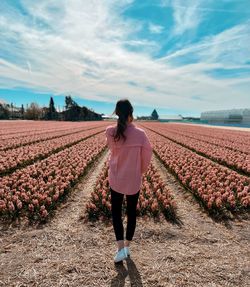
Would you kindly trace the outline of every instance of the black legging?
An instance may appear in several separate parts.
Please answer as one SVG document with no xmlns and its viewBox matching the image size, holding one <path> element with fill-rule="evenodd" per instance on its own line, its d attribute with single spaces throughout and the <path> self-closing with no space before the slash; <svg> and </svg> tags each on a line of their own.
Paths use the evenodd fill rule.
<svg viewBox="0 0 250 287">
<path fill-rule="evenodd" d="M 119 240 L 124 240 L 124 230 L 122 220 L 122 206 L 124 194 L 119 193 L 110 188 L 111 196 L 111 206 L 112 216 L 113 226 L 117 242 Z M 136 223 L 136 208 L 139 196 L 139 190 L 136 194 L 130 195 L 126 195 L 127 205 L 127 219 L 126 240 L 127 240 L 131 241 L 133 237 L 135 231 Z"/>
</svg>

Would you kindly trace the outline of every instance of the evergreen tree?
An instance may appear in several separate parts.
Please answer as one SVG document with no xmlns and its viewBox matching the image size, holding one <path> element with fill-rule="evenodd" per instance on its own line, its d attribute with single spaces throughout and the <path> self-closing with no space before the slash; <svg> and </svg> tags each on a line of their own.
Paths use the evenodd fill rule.
<svg viewBox="0 0 250 287">
<path fill-rule="evenodd" d="M 21 108 L 21 114 L 23 117 L 24 113 L 24 107 L 22 103 Z"/>
<path fill-rule="evenodd" d="M 11 106 L 10 104 L 11 110 L 11 120 L 13 117 L 13 110 L 14 106 L 12 102 L 11 101 Z"/>
<path fill-rule="evenodd" d="M 23 119 L 24 119 L 24 116 L 25 112 L 23 104 L 22 103 L 20 110 L 20 118 Z"/>
<path fill-rule="evenodd" d="M 50 97 L 49 110 L 51 114 L 55 113 L 56 111 L 54 104 L 54 102 L 53 97 Z"/>
<path fill-rule="evenodd" d="M 151 115 L 151 118 L 154 120 L 158 120 L 159 117 L 157 111 L 154 109 Z"/>
<path fill-rule="evenodd" d="M 49 108 L 44 108 L 44 118 L 48 120 L 54 120 L 58 119 L 58 113 L 55 108 L 53 97 L 50 97 Z"/>
</svg>

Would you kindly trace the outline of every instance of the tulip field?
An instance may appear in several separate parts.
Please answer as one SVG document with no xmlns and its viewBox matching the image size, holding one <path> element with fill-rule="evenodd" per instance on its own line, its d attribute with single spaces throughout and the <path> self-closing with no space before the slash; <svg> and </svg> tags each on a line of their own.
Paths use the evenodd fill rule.
<svg viewBox="0 0 250 287">
<path fill-rule="evenodd" d="M 142 175 L 142 181 L 137 208 L 137 217 L 135 233 L 130 246 L 131 257 L 118 266 L 114 266 L 113 258 L 117 247 L 112 224 L 111 197 L 108 176 L 110 151 L 106 143 L 105 130 L 108 125 L 116 125 L 116 121 L 68 122 L 44 121 L 23 121 L 0 121 L 0 286 L 165 286 L 249 286 L 250 182 L 250 132 L 237 130 L 178 123 L 166 123 L 143 121 L 134 121 L 135 126 L 144 130 L 148 137 L 153 148 L 153 155 L 147 171 Z M 126 219 L 126 195 L 123 202 L 121 218 Z"/>
<path fill-rule="evenodd" d="M 176 125 L 164 125 L 162 128 L 162 125 L 148 124 L 147 127 L 153 131 L 157 131 L 158 134 L 162 135 L 168 139 L 199 154 L 223 165 L 227 167 L 231 168 L 240 173 L 245 175 L 250 176 L 250 136 L 246 131 L 246 134 L 238 135 L 231 135 L 229 131 L 226 137 L 226 132 L 222 132 L 223 136 L 219 132 L 217 135 L 212 131 L 206 131 L 206 128 L 199 128 L 202 130 L 198 130 L 196 126 L 196 131 L 190 132 L 182 124 L 182 129 Z M 204 129 L 204 134 L 201 133 Z"/>
<path fill-rule="evenodd" d="M 166 124 L 148 123 L 142 125 L 149 137 L 154 149 L 155 153 L 165 165 L 167 169 L 177 177 L 180 183 L 193 193 L 196 197 L 211 213 L 222 212 L 226 210 L 235 211 L 239 212 L 250 208 L 250 179 L 249 175 L 250 167 L 250 136 L 248 132 L 219 131 L 215 129 L 202 127 L 195 127 L 178 124 Z M 238 150 L 236 144 L 240 146 Z"/>
<path fill-rule="evenodd" d="M 137 216 L 145 216 L 160 217 L 162 214 L 166 219 L 174 221 L 175 219 L 176 203 L 174 199 L 173 195 L 170 189 L 165 185 L 155 167 L 151 162 L 147 172 L 143 175 L 142 182 L 141 190 L 137 206 Z M 99 220 L 97 219 L 105 220 L 111 218 L 111 197 L 109 188 L 108 177 L 108 160 L 104 166 L 101 173 L 98 177 L 95 188 L 91 195 L 90 201 L 86 204 L 86 211 L 87 215 L 90 220 Z M 125 214 L 125 207 L 123 204 L 123 214 Z"/>
<path fill-rule="evenodd" d="M 104 132 L 106 127 L 115 122 L 87 122 L 75 123 L 10 121 L 0 123 L 0 217 L 12 219 L 21 216 L 26 216 L 31 219 L 44 220 L 55 209 L 58 204 L 86 172 L 89 166 L 107 149 Z M 250 136 L 248 132 L 225 130 L 180 124 L 166 124 L 151 122 L 138 122 L 137 125 L 145 130 L 153 147 L 155 154 L 165 166 L 167 170 L 177 178 L 180 184 L 193 194 L 198 201 L 211 213 L 218 213 L 226 211 L 237 212 L 248 210 L 250 205 Z M 139 215 L 147 215 L 156 217 L 162 214 L 168 219 L 173 220 L 178 206 L 171 191 L 161 179 L 156 167 L 151 163 L 149 169 L 143 176 L 141 193 L 137 207 Z M 108 163 L 106 162 L 91 194 L 90 200 L 85 207 L 89 219 L 103 219 L 111 217 L 111 209 L 108 178 L 107 180 Z"/>
<path fill-rule="evenodd" d="M 57 132 L 60 123 L 53 123 L 51 129 L 56 126 L 56 136 L 48 133 L 40 133 L 37 137 L 37 131 L 33 130 L 34 136 L 28 129 L 21 132 L 18 128 L 6 129 L 6 133 L 1 132 L 1 136 L 6 142 L 6 147 L 2 146 L 0 157 L 1 166 L 0 170 L 2 174 L 0 182 L 0 215 L 4 217 L 13 218 L 18 216 L 25 215 L 33 219 L 43 219 L 47 217 L 50 211 L 54 209 L 59 201 L 74 185 L 78 180 L 86 171 L 90 163 L 94 161 L 105 148 L 105 140 L 104 131 L 107 125 L 105 122 L 82 123 L 80 129 L 78 124 L 68 124 L 68 129 Z M 50 131 L 50 123 L 42 123 L 42 129 L 47 125 Z M 27 128 L 35 129 L 30 123 L 27 123 Z M 14 144 L 11 149 L 11 139 L 15 139 Z M 19 146 L 24 138 L 23 145 Z M 32 124 L 38 127 L 36 122 Z M 17 148 L 16 142 L 19 143 Z M 16 133 L 20 136 L 16 137 Z"/>
</svg>

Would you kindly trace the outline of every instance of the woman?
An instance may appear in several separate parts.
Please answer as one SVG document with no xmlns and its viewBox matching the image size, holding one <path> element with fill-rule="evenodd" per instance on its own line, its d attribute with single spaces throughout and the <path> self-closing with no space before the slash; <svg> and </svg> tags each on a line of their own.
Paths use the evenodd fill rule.
<svg viewBox="0 0 250 287">
<path fill-rule="evenodd" d="M 109 166 L 108 177 L 111 195 L 111 205 L 113 226 L 118 248 L 114 260 L 116 263 L 121 261 L 130 255 L 129 246 L 134 234 L 136 223 L 136 208 L 139 196 L 140 188 L 142 181 L 142 175 L 148 168 L 152 155 L 152 148 L 146 134 L 143 129 L 139 128 L 132 123 L 133 119 L 133 108 L 128 99 L 118 100 L 116 104 L 115 113 L 118 117 L 117 126 L 108 126 L 106 129 L 106 133 L 107 143 L 111 151 L 109 159 Z M 126 195 L 127 209 L 127 220 L 126 239 L 124 243 L 124 232 L 122 220 L 122 206 L 124 195 Z"/>
</svg>

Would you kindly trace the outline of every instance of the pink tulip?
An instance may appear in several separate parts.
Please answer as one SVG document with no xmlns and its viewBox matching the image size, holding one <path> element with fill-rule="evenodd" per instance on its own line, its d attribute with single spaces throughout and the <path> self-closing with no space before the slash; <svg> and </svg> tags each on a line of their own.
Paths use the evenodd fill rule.
<svg viewBox="0 0 250 287">
<path fill-rule="evenodd" d="M 9 201 L 8 204 L 8 208 L 10 212 L 14 211 L 15 209 L 15 207 L 12 201 Z"/>
<path fill-rule="evenodd" d="M 22 205 L 23 206 L 21 201 L 19 199 L 17 202 L 17 207 L 20 211 L 22 209 Z"/>
<path fill-rule="evenodd" d="M 33 199 L 32 202 L 32 204 L 36 207 L 40 206 L 39 205 L 39 201 L 37 199 Z"/>
<path fill-rule="evenodd" d="M 46 209 L 45 209 L 41 211 L 41 216 L 44 218 L 48 216 L 48 213 Z"/>
<path fill-rule="evenodd" d="M 34 211 L 34 205 L 33 204 L 29 204 L 28 207 L 29 210 L 32 214 Z"/>
</svg>

